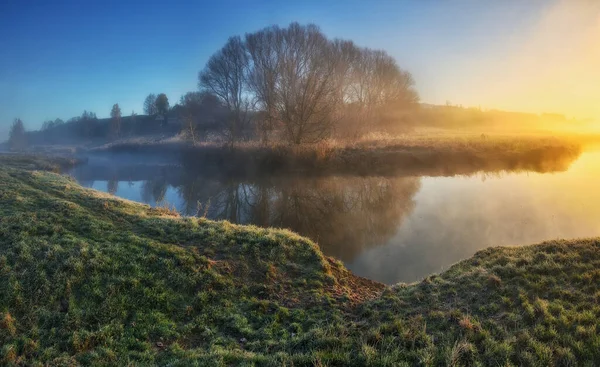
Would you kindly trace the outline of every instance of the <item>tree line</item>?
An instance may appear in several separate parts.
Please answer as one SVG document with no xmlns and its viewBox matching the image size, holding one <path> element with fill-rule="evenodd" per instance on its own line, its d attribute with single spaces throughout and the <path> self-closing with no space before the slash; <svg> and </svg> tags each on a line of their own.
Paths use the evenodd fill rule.
<svg viewBox="0 0 600 367">
<path fill-rule="evenodd" d="M 185 137 L 195 142 L 216 134 L 231 146 L 242 140 L 283 141 L 292 144 L 313 143 L 329 137 L 354 138 L 372 131 L 382 131 L 394 133 L 407 128 L 414 117 L 414 109 L 418 106 L 419 98 L 412 75 L 399 67 L 395 59 L 384 51 L 359 47 L 349 40 L 328 39 L 316 25 L 293 23 L 286 27 L 271 26 L 255 32 L 229 38 L 223 47 L 213 54 L 198 75 L 198 91 L 187 93 L 172 107 L 166 94 L 148 94 L 143 103 L 144 116 L 123 116 L 119 104 L 112 105 L 109 122 L 99 120 L 93 112 L 84 111 L 82 115 L 65 121 L 58 119 L 44 122 L 38 140 L 58 141 L 65 136 L 81 139 L 117 139 L 123 136 L 167 131 L 169 118 L 173 120 Z M 17 125 L 15 120 L 9 139 L 14 150 L 24 145 L 27 137 L 21 119 Z"/>
<path fill-rule="evenodd" d="M 138 116 L 133 110 L 130 116 L 124 116 L 118 103 L 113 105 L 108 119 L 99 119 L 94 112 L 84 110 L 81 115 L 68 119 L 66 122 L 60 118 L 44 121 L 39 131 L 26 131 L 24 123 L 20 118 L 16 118 L 12 123 L 9 133 L 8 145 L 11 150 L 24 150 L 28 144 L 38 144 L 71 143 L 92 140 L 110 141 L 125 137 L 160 132 L 173 132 L 173 128 L 164 130 L 166 116 L 174 111 L 169 106 L 169 102 L 166 94 L 162 93 L 157 95 L 152 94 L 147 97 L 144 106 L 147 116 Z M 159 114 L 162 119 L 162 123 L 158 118 Z"/>
<path fill-rule="evenodd" d="M 230 38 L 224 46 L 213 55 L 198 76 L 199 91 L 215 95 L 229 113 L 223 124 L 223 133 L 228 142 L 232 144 L 241 139 L 247 138 L 248 126 L 252 123 L 261 140 L 266 142 L 275 130 L 279 132 L 279 138 L 295 144 L 316 142 L 334 134 L 356 136 L 372 130 L 396 130 L 406 122 L 411 110 L 417 106 L 419 99 L 411 74 L 401 69 L 393 57 L 384 51 L 358 47 L 351 40 L 329 40 L 315 24 L 303 25 L 292 23 L 286 28 L 271 26 L 256 32 Z"/>
</svg>

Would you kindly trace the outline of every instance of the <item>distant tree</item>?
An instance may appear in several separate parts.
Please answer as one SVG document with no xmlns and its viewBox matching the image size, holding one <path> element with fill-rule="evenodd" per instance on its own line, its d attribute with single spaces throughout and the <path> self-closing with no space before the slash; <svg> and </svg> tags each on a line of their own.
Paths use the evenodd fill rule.
<svg viewBox="0 0 600 367">
<path fill-rule="evenodd" d="M 358 97 L 366 110 L 368 119 L 380 129 L 393 129 L 402 118 L 402 114 L 417 105 L 419 98 L 414 86 L 414 80 L 411 74 L 399 68 L 395 60 L 384 51 L 362 50 L 362 70 L 358 70 L 362 75 L 361 92 Z"/>
<path fill-rule="evenodd" d="M 43 123 L 42 126 L 41 130 L 46 131 L 58 126 L 64 124 L 64 121 L 59 118 L 58 118 L 54 120 L 48 120 Z"/>
<path fill-rule="evenodd" d="M 46 120 L 48 121 L 44 121 L 44 123 L 42 125 L 41 130 L 44 131 L 51 129 L 53 127 L 54 123 L 52 120 Z"/>
<path fill-rule="evenodd" d="M 132 110 L 130 117 L 129 130 L 129 134 L 133 134 L 135 130 L 137 127 L 137 116 L 138 116 L 136 112 Z"/>
<path fill-rule="evenodd" d="M 93 112 L 84 110 L 84 111 L 81 116 L 81 119 L 84 120 L 97 120 L 96 114 Z"/>
<path fill-rule="evenodd" d="M 227 110 L 218 97 L 211 93 L 204 91 L 202 92 L 189 92 L 182 96 L 178 105 L 177 114 L 183 122 L 182 129 L 182 133 L 189 139 L 195 142 L 208 130 L 219 130 L 221 122 L 230 117 Z"/>
<path fill-rule="evenodd" d="M 149 94 L 146 98 L 144 102 L 144 113 L 147 115 L 156 115 L 158 112 L 156 106 L 156 102 L 157 98 L 155 94 Z"/>
<path fill-rule="evenodd" d="M 198 138 L 198 118 L 201 113 L 202 103 L 201 93 L 197 92 L 189 92 L 182 96 L 180 102 L 177 106 L 180 106 L 180 116 L 183 121 L 182 131 L 187 138 L 191 139 L 194 144 Z"/>
<path fill-rule="evenodd" d="M 75 120 L 78 124 L 78 132 L 82 137 L 87 138 L 92 138 L 94 134 L 94 124 L 98 121 L 95 113 L 90 111 L 84 110 L 81 116 L 76 120 Z"/>
<path fill-rule="evenodd" d="M 414 86 L 414 81 L 411 74 L 399 68 L 394 58 L 381 50 L 361 49 L 352 46 L 340 49 L 342 57 L 343 77 L 341 81 L 345 115 L 344 124 L 341 129 L 356 135 L 361 135 L 368 131 L 379 130 L 389 130 L 393 132 L 399 128 L 403 128 L 405 117 L 414 110 L 418 104 L 419 98 Z"/>
<path fill-rule="evenodd" d="M 223 103 L 229 111 L 229 118 L 224 120 L 223 135 L 231 146 L 240 138 L 245 126 L 249 122 L 250 100 L 245 93 L 246 89 L 246 82 L 249 63 L 248 55 L 243 42 L 240 37 L 231 37 L 223 48 L 212 56 L 205 67 L 199 74 L 199 88 L 204 91 L 207 91 L 217 96 Z"/>
<path fill-rule="evenodd" d="M 111 133 L 112 135 L 115 139 L 120 137 L 121 131 L 121 110 L 118 104 L 114 104 L 113 106 L 110 114 L 111 118 Z"/>
<path fill-rule="evenodd" d="M 166 117 L 167 114 L 169 110 L 169 102 L 167 97 L 165 93 L 160 93 L 156 98 L 155 104 L 157 113 L 162 115 Z"/>
<path fill-rule="evenodd" d="M 176 104 L 170 107 L 170 114 L 174 115 L 175 116 L 179 116 L 182 112 L 182 108 L 181 104 L 177 103 Z"/>
<path fill-rule="evenodd" d="M 10 129 L 9 136 L 9 146 L 11 150 L 19 151 L 25 149 L 26 145 L 26 141 L 25 128 L 23 123 L 21 119 L 17 118 L 13 121 Z"/>
</svg>

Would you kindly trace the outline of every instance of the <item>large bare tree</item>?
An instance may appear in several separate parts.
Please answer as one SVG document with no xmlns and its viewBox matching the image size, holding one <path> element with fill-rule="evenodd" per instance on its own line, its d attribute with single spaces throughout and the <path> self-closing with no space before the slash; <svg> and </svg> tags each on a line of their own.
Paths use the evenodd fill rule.
<svg viewBox="0 0 600 367">
<path fill-rule="evenodd" d="M 278 104 L 277 93 L 278 83 L 280 83 L 279 72 L 280 59 L 278 50 L 282 45 L 282 41 L 283 33 L 279 27 L 273 26 L 251 34 L 246 34 L 246 47 L 250 60 L 251 65 L 247 80 L 249 88 L 253 93 L 255 97 L 257 109 L 262 112 L 256 119 L 256 126 L 261 139 L 263 143 L 267 143 L 269 138 L 269 133 L 275 129 L 279 124 L 281 117 L 278 113 Z"/>
<path fill-rule="evenodd" d="M 246 84 L 248 69 L 248 56 L 246 52 L 244 44 L 240 37 L 230 37 L 225 46 L 210 58 L 206 66 L 199 74 L 199 89 L 207 91 L 217 96 L 229 110 L 229 117 L 224 120 L 222 132 L 224 137 L 231 146 L 242 137 L 243 134 L 250 117 L 250 100 L 246 90 Z"/>
<path fill-rule="evenodd" d="M 288 28 L 271 27 L 246 36 L 248 50 L 252 60 L 252 67 L 249 86 L 267 114 L 268 120 L 281 122 L 288 142 L 296 144 L 318 141 L 327 136 L 332 127 L 336 105 L 336 89 L 334 72 L 337 66 L 338 58 L 333 46 L 315 25 L 304 26 L 293 22 Z"/>
<path fill-rule="evenodd" d="M 418 98 L 412 77 L 409 73 L 399 68 L 395 60 L 383 51 L 360 48 L 346 40 L 328 40 L 317 26 L 293 23 L 284 29 L 274 25 L 246 35 L 244 41 L 239 37 L 231 37 L 223 48 L 213 55 L 204 69 L 199 75 L 199 88 L 216 94 L 231 113 L 224 126 L 225 137 L 233 145 L 250 120 L 250 105 L 254 108 L 251 112 L 261 140 L 267 142 L 271 132 L 277 129 L 289 143 L 296 144 L 316 142 L 331 135 L 336 129 L 346 135 L 359 136 L 371 130 L 389 130 L 402 125 L 407 115 L 417 104 Z"/>
</svg>

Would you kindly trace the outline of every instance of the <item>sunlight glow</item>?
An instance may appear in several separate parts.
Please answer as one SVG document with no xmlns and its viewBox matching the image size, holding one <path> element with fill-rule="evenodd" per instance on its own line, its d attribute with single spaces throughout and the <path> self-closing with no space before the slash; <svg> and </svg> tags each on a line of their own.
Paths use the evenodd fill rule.
<svg viewBox="0 0 600 367">
<path fill-rule="evenodd" d="M 514 39 L 515 46 L 510 54 L 498 60 L 494 60 L 480 82 L 484 87 L 482 91 L 487 105 L 491 107 L 534 112 L 538 113 L 547 112 L 563 113 L 573 118 L 600 120 L 600 1 L 584 0 L 559 0 L 545 10 L 529 33 L 520 35 Z"/>
</svg>

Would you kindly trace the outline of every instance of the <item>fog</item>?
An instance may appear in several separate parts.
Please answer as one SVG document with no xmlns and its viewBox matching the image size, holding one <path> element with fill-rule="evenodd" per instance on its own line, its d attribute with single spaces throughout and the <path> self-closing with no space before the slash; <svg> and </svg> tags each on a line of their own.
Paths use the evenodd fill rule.
<svg viewBox="0 0 600 367">
<path fill-rule="evenodd" d="M 438 19 L 436 5 L 419 5 L 418 22 L 401 24 L 383 31 L 389 21 L 387 16 L 366 28 L 363 23 L 340 14 L 340 22 L 319 23 L 329 38 L 354 39 L 360 47 L 382 48 L 390 53 L 402 67 L 418 76 L 416 83 L 424 103 L 444 104 L 447 99 L 456 105 L 537 113 L 559 113 L 570 117 L 599 119 L 600 107 L 596 101 L 600 86 L 600 49 L 600 2 L 592 0 L 551 0 L 516 6 L 517 2 L 507 1 L 490 6 L 476 5 L 471 1 L 463 1 L 456 5 L 439 5 L 445 16 Z M 55 29 L 45 30 L 59 48 L 71 58 L 69 64 L 59 57 L 46 65 L 38 63 L 47 58 L 35 56 L 35 52 L 44 53 L 50 51 L 34 46 L 41 35 L 31 35 L 19 28 L 7 40 L 8 54 L 21 55 L 28 63 L 10 62 L 8 66 L 0 71 L 0 95 L 5 104 L 0 112 L 0 139 L 4 136 L 13 119 L 18 117 L 23 119 L 27 130 L 39 129 L 45 119 L 68 119 L 91 107 L 101 117 L 108 117 L 112 105 L 119 102 L 125 116 L 133 110 L 142 115 L 144 93 L 166 91 L 173 104 L 188 91 L 196 89 L 196 74 L 228 37 L 253 32 L 271 24 L 286 25 L 291 21 L 286 17 L 268 17 L 262 20 L 234 27 L 222 27 L 215 33 L 198 30 L 193 34 L 204 42 L 184 42 L 185 37 L 167 37 L 173 44 L 160 40 L 165 55 L 171 55 L 169 61 L 158 57 L 147 57 L 134 68 L 119 67 L 109 62 L 101 63 L 93 58 L 79 59 L 86 54 L 86 46 L 78 54 L 71 45 L 83 43 L 81 39 L 73 42 L 74 32 L 58 37 Z M 132 36 L 124 32 L 101 36 L 98 47 L 107 47 L 113 42 L 121 48 L 126 47 L 131 51 L 123 54 L 129 59 L 144 54 L 137 43 L 130 42 Z M 402 15 L 410 5 L 374 4 L 362 10 L 374 21 L 388 6 Z M 457 40 L 439 30 L 454 29 L 466 40 Z M 178 69 L 185 64 L 186 74 L 171 75 L 164 70 Z M 21 14 L 23 23 L 34 22 L 36 14 Z M 468 19 L 460 18 L 465 24 L 456 24 L 456 13 L 468 13 Z M 132 22 L 115 20 L 111 22 L 117 29 Z M 89 30 L 96 24 L 88 18 L 82 29 Z M 150 34 L 139 36 L 145 44 L 152 41 Z M 428 66 L 426 70 L 421 69 L 419 58 Z M 215 13 L 210 16 L 218 19 L 226 15 Z M 487 42 L 471 42 L 470 36 Z M 87 88 L 101 82 L 103 87 Z M 104 58 L 115 57 L 108 51 Z M 431 29 L 432 36 L 421 28 Z M 445 59 L 445 55 L 452 61 L 446 65 Z M 416 33 L 413 38 L 406 35 Z"/>
<path fill-rule="evenodd" d="M 599 174 L 597 161 L 600 156 L 597 152 L 583 155 L 567 172 L 551 174 L 507 174 L 503 175 L 442 178 L 422 178 L 421 189 L 414 197 L 415 209 L 398 227 L 394 237 L 382 246 L 372 247 L 362 253 L 348 265 L 351 270 L 362 272 L 363 276 L 391 283 L 398 281 L 410 282 L 417 281 L 430 274 L 445 270 L 455 263 L 471 256 L 477 251 L 492 246 L 511 246 L 533 244 L 543 241 L 591 237 L 600 235 L 600 228 L 597 224 L 600 217 L 600 193 L 595 189 Z"/>
<path fill-rule="evenodd" d="M 502 55 L 495 55 L 493 59 L 477 59 L 474 72 L 477 77 L 475 82 L 480 96 L 476 97 L 483 106 L 490 108 L 497 108 L 533 112 L 557 112 L 579 118 L 600 118 L 600 104 L 597 99 L 600 94 L 600 17 L 600 2 L 593 0 L 560 0 L 551 2 L 544 2 L 546 6 L 526 32 L 512 35 L 510 45 Z"/>
</svg>

